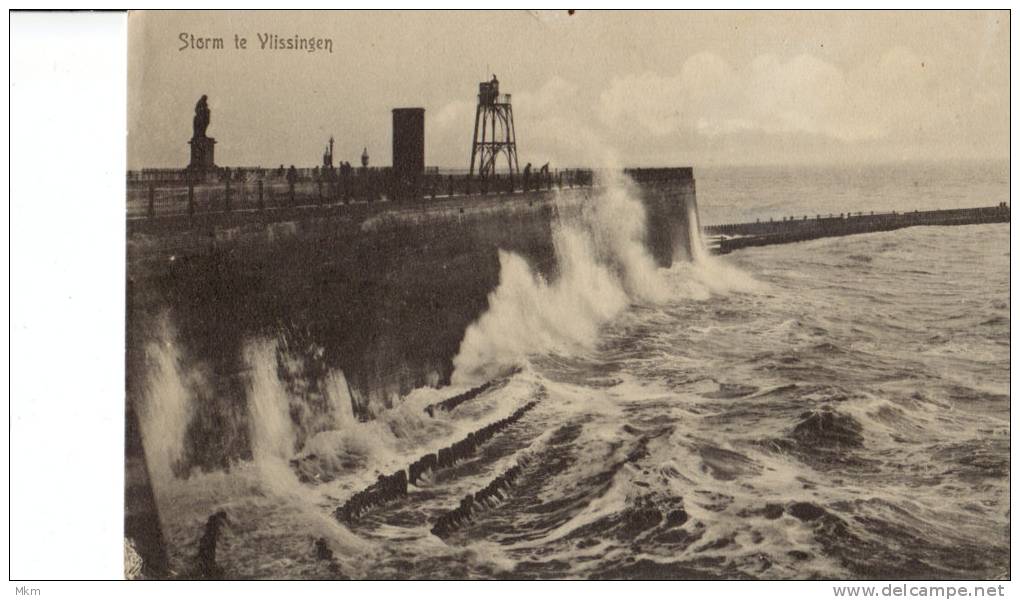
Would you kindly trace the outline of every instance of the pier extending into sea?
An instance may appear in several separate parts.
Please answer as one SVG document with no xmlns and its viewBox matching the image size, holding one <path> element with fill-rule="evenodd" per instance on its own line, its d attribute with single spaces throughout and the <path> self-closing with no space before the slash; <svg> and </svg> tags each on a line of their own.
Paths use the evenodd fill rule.
<svg viewBox="0 0 1020 600">
<path fill-rule="evenodd" d="M 705 226 L 703 230 L 709 248 L 713 253 L 722 254 L 748 247 L 790 243 L 822 238 L 892 230 L 915 226 L 938 226 L 1001 223 L 1010 223 L 1010 208 L 1005 202 L 995 206 L 959 209 L 879 213 L 871 212 L 844 213 L 840 215 L 785 217 L 777 221 L 773 219 L 746 223 Z"/>
</svg>

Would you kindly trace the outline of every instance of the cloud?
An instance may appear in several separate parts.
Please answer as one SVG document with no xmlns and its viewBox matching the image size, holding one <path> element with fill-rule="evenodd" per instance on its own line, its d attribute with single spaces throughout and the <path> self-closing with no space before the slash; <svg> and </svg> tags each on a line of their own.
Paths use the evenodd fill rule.
<svg viewBox="0 0 1020 600">
<path fill-rule="evenodd" d="M 848 69 L 807 52 L 786 57 L 764 53 L 736 66 L 713 52 L 700 52 L 685 59 L 676 73 L 662 74 L 650 71 L 613 77 L 600 88 L 587 89 L 560 75 L 553 76 L 538 87 L 513 94 L 520 160 L 538 165 L 548 161 L 557 166 L 615 164 L 614 151 L 627 158 L 627 164 L 660 164 L 681 161 L 781 159 L 781 154 L 796 158 L 826 155 L 841 160 L 856 156 L 923 158 L 927 156 L 981 153 L 981 137 L 1006 135 L 989 130 L 987 114 L 1008 115 L 1008 100 L 997 88 L 946 84 L 953 76 L 944 66 L 901 45 L 867 57 Z M 442 145 L 457 142 L 465 150 L 473 123 L 474 103 L 456 100 L 437 111 L 432 127 Z M 453 165 L 464 160 L 452 155 Z"/>
<path fill-rule="evenodd" d="M 744 65 L 735 66 L 713 53 L 700 53 L 687 58 L 677 75 L 661 75 L 649 72 L 614 78 L 600 95 L 597 112 L 603 124 L 619 131 L 631 130 L 655 137 L 692 135 L 710 138 L 745 132 L 772 135 L 803 134 L 849 143 L 888 139 L 899 141 L 927 137 L 948 137 L 948 130 L 963 118 L 974 104 L 998 104 L 1001 100 L 988 90 L 939 85 L 938 77 L 947 77 L 937 64 L 903 47 L 895 47 L 849 71 L 814 55 L 800 54 L 784 59 L 772 54 L 759 55 Z"/>
<path fill-rule="evenodd" d="M 513 98 L 515 114 L 528 115 L 528 119 L 519 119 L 517 130 L 522 163 L 529 162 L 539 165 L 548 162 L 555 165 L 564 166 L 607 165 L 613 160 L 608 156 L 613 145 L 600 131 L 601 127 L 590 118 L 593 99 L 576 84 L 560 76 L 554 76 L 537 90 L 514 94 Z"/>
</svg>

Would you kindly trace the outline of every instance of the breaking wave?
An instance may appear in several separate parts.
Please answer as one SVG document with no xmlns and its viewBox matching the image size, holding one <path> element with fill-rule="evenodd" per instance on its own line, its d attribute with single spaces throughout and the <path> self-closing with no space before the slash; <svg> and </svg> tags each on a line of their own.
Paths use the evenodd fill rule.
<svg viewBox="0 0 1020 600">
<path fill-rule="evenodd" d="M 633 188 L 620 175 L 602 185 L 600 193 L 576 211 L 561 210 L 559 220 L 554 224 L 553 239 L 559 275 L 552 283 L 533 270 L 525 259 L 513 253 L 500 251 L 500 283 L 490 295 L 488 311 L 467 329 L 454 363 L 453 382 L 458 383 L 478 382 L 534 353 L 570 353 L 589 348 L 596 342 L 599 328 L 618 315 L 633 301 L 660 302 L 671 296 L 668 281 L 654 263 L 644 244 L 645 218 L 644 206 L 635 196 Z"/>
<path fill-rule="evenodd" d="M 184 366 L 169 319 L 164 315 L 158 321 L 156 339 L 146 344 L 145 355 L 148 373 L 145 392 L 138 408 L 139 425 L 142 431 L 149 474 L 157 487 L 174 478 L 175 472 L 181 470 L 178 466 L 185 453 L 185 437 L 193 412 L 193 400 Z"/>
<path fill-rule="evenodd" d="M 599 329 L 634 304 L 661 304 L 675 298 L 709 299 L 713 294 L 760 291 L 763 287 L 746 273 L 720 259 L 709 256 L 702 239 L 696 209 L 690 204 L 690 245 L 694 262 L 676 261 L 672 270 L 658 268 L 645 243 L 646 212 L 634 185 L 623 173 L 611 172 L 604 175 L 597 194 L 576 211 L 564 206 L 554 227 L 553 238 L 559 274 L 553 282 L 532 269 L 525 259 L 513 253 L 500 251 L 500 278 L 498 287 L 488 296 L 488 311 L 467 329 L 454 363 L 453 382 L 463 384 L 487 380 L 500 371 L 525 359 L 530 354 L 569 354 L 591 349 L 598 339 Z"/>
</svg>

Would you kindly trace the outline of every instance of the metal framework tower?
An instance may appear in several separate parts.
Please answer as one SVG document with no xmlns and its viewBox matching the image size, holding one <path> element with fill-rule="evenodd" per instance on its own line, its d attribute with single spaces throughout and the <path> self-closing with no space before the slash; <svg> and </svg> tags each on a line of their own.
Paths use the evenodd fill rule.
<svg viewBox="0 0 1020 600">
<path fill-rule="evenodd" d="M 519 166 L 517 154 L 515 130 L 510 94 L 499 94 L 499 82 L 494 74 L 492 80 L 480 83 L 471 158 L 470 175 L 475 175 L 477 159 L 477 172 L 480 177 L 486 178 L 495 173 L 497 159 L 502 155 L 506 156 L 511 179 L 519 174 Z"/>
</svg>

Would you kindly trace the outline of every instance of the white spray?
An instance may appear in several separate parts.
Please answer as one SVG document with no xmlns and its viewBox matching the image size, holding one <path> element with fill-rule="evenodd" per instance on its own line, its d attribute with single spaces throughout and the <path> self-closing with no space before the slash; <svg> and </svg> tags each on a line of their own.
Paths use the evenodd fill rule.
<svg viewBox="0 0 1020 600">
<path fill-rule="evenodd" d="M 349 385 L 343 372 L 339 369 L 330 372 L 326 378 L 323 386 L 325 395 L 331 409 L 332 419 L 335 429 L 345 429 L 358 422 L 354 414 L 353 401 Z"/>
<path fill-rule="evenodd" d="M 695 199 L 691 198 L 686 204 L 688 228 L 689 227 L 688 235 L 691 251 L 692 262 L 697 263 L 702 263 L 710 256 L 703 239 L 699 213 Z"/>
<path fill-rule="evenodd" d="M 691 262 L 675 259 L 671 276 L 674 287 L 680 296 L 699 300 L 707 300 L 714 295 L 723 295 L 735 292 L 742 293 L 758 293 L 766 290 L 767 286 L 755 279 L 749 274 L 723 258 L 710 254 L 702 237 L 696 206 L 688 204 L 688 217 L 691 254 Z"/>
<path fill-rule="evenodd" d="M 284 493 L 295 488 L 296 479 L 287 462 L 294 455 L 295 433 L 290 413 L 288 393 L 278 376 L 277 345 L 275 341 L 262 339 L 249 343 L 244 350 L 244 359 L 250 373 L 248 396 L 250 422 L 251 447 L 255 465 L 259 469 L 263 483 L 273 490 Z"/>
<path fill-rule="evenodd" d="M 146 346 L 145 353 L 147 364 L 147 382 L 145 395 L 137 409 L 148 469 L 156 487 L 163 487 L 174 478 L 174 466 L 184 457 L 185 435 L 193 413 L 192 396 L 184 374 L 180 356 L 168 318 L 164 316 L 157 322 L 157 339 Z"/>
<path fill-rule="evenodd" d="M 453 381 L 460 384 L 492 378 L 502 368 L 536 352 L 570 352 L 592 347 L 596 341 L 599 328 L 620 313 L 632 302 L 662 302 L 671 296 L 670 288 L 661 270 L 657 269 L 644 244 L 645 218 L 644 206 L 635 196 L 631 186 L 621 174 L 602 181 L 600 194 L 581 207 L 579 217 L 562 219 L 554 225 L 553 240 L 560 275 L 552 284 L 532 271 L 524 259 L 511 253 L 500 251 L 500 284 L 489 296 L 489 310 L 467 330 L 454 363 Z M 573 214 L 564 206 L 561 214 Z"/>
</svg>

